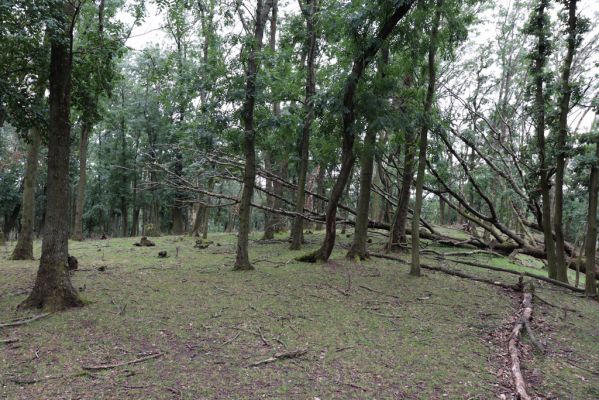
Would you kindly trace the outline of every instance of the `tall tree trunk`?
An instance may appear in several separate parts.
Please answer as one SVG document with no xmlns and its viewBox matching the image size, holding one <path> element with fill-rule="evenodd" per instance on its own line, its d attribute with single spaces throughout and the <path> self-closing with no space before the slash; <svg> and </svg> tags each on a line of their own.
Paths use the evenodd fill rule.
<svg viewBox="0 0 599 400">
<path fill-rule="evenodd" d="M 440 196 L 439 198 L 439 225 L 441 225 L 441 226 L 446 224 L 446 205 L 444 201 Z"/>
<path fill-rule="evenodd" d="M 75 240 L 80 241 L 84 240 L 83 231 L 83 215 L 85 199 L 86 174 L 87 156 L 87 152 L 89 141 L 89 137 L 91 129 L 91 125 L 85 122 L 82 127 L 79 150 L 79 179 L 77 189 L 77 193 L 75 209 L 75 220 L 73 238 Z"/>
<path fill-rule="evenodd" d="M 326 169 L 324 165 L 320 163 L 318 173 L 316 181 L 317 187 L 317 194 L 324 197 L 326 193 L 325 183 L 325 179 Z M 320 214 L 324 212 L 325 208 L 325 203 L 323 200 L 315 198 L 314 201 L 315 207 L 315 211 Z M 315 226 L 315 230 L 322 230 L 324 224 L 318 223 Z"/>
<path fill-rule="evenodd" d="M 551 206 L 549 174 L 549 166 L 546 159 L 545 130 L 545 95 L 543 86 L 545 82 L 544 72 L 548 50 L 548 45 L 545 33 L 546 27 L 546 15 L 545 11 L 548 4 L 548 0 L 540 0 L 535 10 L 534 23 L 534 28 L 537 39 L 536 47 L 534 53 L 533 72 L 535 91 L 535 98 L 534 102 L 535 112 L 536 134 L 539 162 L 539 185 L 542 201 L 542 224 L 544 236 L 545 248 L 547 254 L 548 272 L 549 277 L 553 279 L 557 278 L 556 254 L 555 243 L 553 237 L 551 219 Z"/>
<path fill-rule="evenodd" d="M 589 195 L 587 221 L 587 232 L 585 242 L 585 268 L 586 272 L 585 287 L 586 296 L 597 297 L 597 288 L 595 272 L 597 233 L 597 209 L 599 182 L 599 167 L 597 163 L 599 159 L 599 142 L 596 137 L 595 152 L 595 160 L 591 168 L 589 187 Z M 599 126 L 597 122 L 599 119 L 596 115 L 594 125 Z"/>
<path fill-rule="evenodd" d="M 374 153 L 376 145 L 377 131 L 377 125 L 371 121 L 368 125 L 364 140 L 361 162 L 360 181 L 360 189 L 358 197 L 356 220 L 352 244 L 346 256 L 350 259 L 358 258 L 362 260 L 368 258 L 367 243 L 371 189 L 374 171 Z M 381 55 L 378 67 L 378 71 L 379 79 L 384 80 L 386 73 L 385 69 L 389 60 L 389 49 L 386 45 L 381 51 Z M 379 89 L 376 94 L 384 98 L 387 94 Z M 381 87 L 377 84 L 377 89 Z"/>
<path fill-rule="evenodd" d="M 265 210 L 264 213 L 264 233 L 262 239 L 265 240 L 269 240 L 274 238 L 274 214 L 270 212 Z M 265 169 L 269 172 L 272 172 L 272 164 L 270 154 L 266 153 L 264 154 Z M 266 205 L 269 209 L 274 207 L 274 197 L 268 194 L 266 196 Z M 273 192 L 273 182 L 271 178 L 266 178 L 266 192 Z"/>
<path fill-rule="evenodd" d="M 274 56 L 276 49 L 277 15 L 278 10 L 277 1 L 273 1 L 272 12 L 270 21 L 269 44 L 271 50 Z M 264 232 L 263 239 L 269 240 L 274 238 L 275 228 L 275 224 L 277 221 L 276 215 L 268 211 L 265 211 L 264 216 Z M 264 156 L 265 168 L 268 172 L 276 172 L 273 166 L 277 163 L 277 159 L 271 154 L 267 151 Z M 273 115 L 277 120 L 280 116 L 280 103 L 276 100 L 274 100 L 272 106 Z M 275 208 L 275 198 L 267 193 L 266 198 L 267 207 L 271 208 Z M 266 191 L 272 194 L 274 185 L 273 180 L 267 177 L 266 180 Z"/>
<path fill-rule="evenodd" d="M 48 174 L 47 182 L 48 186 L 46 218 L 42 244 L 42 253 L 35 283 L 31 293 L 19 307 L 23 308 L 36 307 L 54 311 L 84 305 L 72 285 L 67 267 L 68 247 L 68 230 L 69 210 L 67 206 L 69 199 L 68 180 L 71 125 L 69 120 L 71 100 L 72 42 L 73 26 L 70 25 L 75 19 L 77 12 L 69 2 L 57 5 L 55 24 L 52 28 L 50 65 L 49 86 L 49 122 L 48 133 L 49 137 L 47 162 Z"/>
<path fill-rule="evenodd" d="M 284 188 L 283 184 L 277 180 L 273 182 L 273 189 L 276 196 L 274 200 L 274 209 L 283 209 L 284 203 L 283 199 L 285 195 Z M 278 214 L 273 214 L 275 215 L 271 215 L 273 225 L 275 233 L 280 233 L 286 231 L 287 227 L 286 219 L 282 215 Z M 286 158 L 282 160 L 278 160 L 276 167 L 277 171 L 277 175 L 281 177 L 283 180 L 287 180 L 288 174 L 288 160 Z"/>
<path fill-rule="evenodd" d="M 406 133 L 406 142 L 404 146 L 404 163 L 402 175 L 402 182 L 399 194 L 398 204 L 389 238 L 388 250 L 401 250 L 401 245 L 407 243 L 406 227 L 409 208 L 410 196 L 411 189 L 414 178 L 416 164 L 415 159 L 416 145 L 413 131 L 409 127 Z"/>
<path fill-rule="evenodd" d="M 408 13 L 414 1 L 410 0 L 396 4 L 394 11 L 380 26 L 376 36 L 370 43 L 354 60 L 351 72 L 347 78 L 344 89 L 342 104 L 342 120 L 343 124 L 342 131 L 343 138 L 342 143 L 341 167 L 336 181 L 332 189 L 325 216 L 325 236 L 322 246 L 314 253 L 298 258 L 298 260 L 310 262 L 327 261 L 331 254 L 335 243 L 337 208 L 355 161 L 355 156 L 353 152 L 353 146 L 355 138 L 354 128 L 355 122 L 355 104 L 354 99 L 358 83 L 365 70 L 393 31 L 398 22 Z"/>
<path fill-rule="evenodd" d="M 41 135 L 37 127 L 30 128 L 30 141 L 28 145 L 27 158 L 23 181 L 23 197 L 21 211 L 21 226 L 16 246 L 11 256 L 11 260 L 33 260 L 33 235 L 35 212 L 35 192 Z"/>
<path fill-rule="evenodd" d="M 184 226 L 183 203 L 183 194 L 180 189 L 176 189 L 175 196 L 174 204 L 172 208 L 172 223 L 173 221 L 172 231 L 174 235 L 180 235 L 184 233 Z M 175 156 L 176 162 L 175 160 L 174 171 L 176 177 L 181 177 L 183 173 L 183 161 L 181 152 L 178 149 Z"/>
<path fill-rule="evenodd" d="M 371 188 L 373 173 L 373 164 L 377 133 L 373 126 L 369 126 L 366 132 L 362 156 L 362 162 L 360 174 L 360 189 L 357 207 L 356 221 L 352 245 L 347 253 L 346 257 L 351 259 L 358 258 L 362 260 L 368 258 L 367 245 L 367 238 L 369 218 L 369 212 Z"/>
<path fill-rule="evenodd" d="M 421 273 L 420 268 L 420 218 L 423 200 L 423 187 L 427 153 L 428 135 L 428 131 L 430 127 L 430 116 L 435 93 L 436 77 L 436 63 L 437 39 L 441 16 L 441 8 L 443 4 L 443 0 L 437 0 L 433 23 L 431 30 L 428 57 L 428 84 L 426 97 L 424 107 L 424 113 L 425 119 L 420 133 L 419 144 L 419 153 L 416 186 L 415 202 L 412 217 L 412 225 L 411 229 L 412 241 L 411 245 L 412 255 L 410 275 L 419 277 Z"/>
<path fill-rule="evenodd" d="M 259 66 L 258 53 L 261 51 L 264 31 L 264 26 L 270 10 L 273 5 L 273 0 L 266 0 L 263 5 L 263 0 L 257 0 L 253 42 L 249 46 L 246 68 L 246 81 L 245 98 L 242 111 L 244 130 L 244 149 L 245 163 L 242 195 L 239 205 L 239 229 L 234 270 L 250 270 L 254 269 L 249 260 L 248 245 L 250 229 L 251 205 L 255 182 L 256 168 L 254 113 L 256 94 L 256 78 Z"/>
<path fill-rule="evenodd" d="M 314 118 L 314 96 L 316 92 L 316 85 L 315 62 L 317 51 L 317 37 L 315 16 L 318 5 L 318 0 L 299 0 L 299 4 L 305 17 L 307 37 L 306 48 L 307 53 L 306 62 L 306 78 L 304 107 L 305 113 L 303 124 L 302 133 L 299 144 L 299 155 L 300 161 L 298 173 L 298 181 L 295 202 L 295 212 L 302 215 L 305 203 L 305 188 L 308 169 L 309 157 L 309 143 L 311 128 Z M 292 220 L 291 237 L 291 243 L 290 248 L 293 250 L 299 250 L 303 241 L 303 218 L 298 215 Z"/>
<path fill-rule="evenodd" d="M 556 279 L 564 282 L 568 282 L 565 246 L 565 240 L 563 230 L 563 192 L 564 176 L 566 161 L 566 146 L 568 131 L 568 116 L 570 109 L 570 100 L 572 90 L 570 84 L 570 77 L 572 61 L 577 45 L 577 15 L 576 17 L 577 0 L 567 0 L 568 14 L 568 26 L 567 49 L 566 56 L 562 66 L 561 87 L 559 105 L 559 120 L 557 144 L 556 179 L 555 180 L 555 199 L 554 222 L 556 249 L 556 264 L 557 274 Z"/>
</svg>

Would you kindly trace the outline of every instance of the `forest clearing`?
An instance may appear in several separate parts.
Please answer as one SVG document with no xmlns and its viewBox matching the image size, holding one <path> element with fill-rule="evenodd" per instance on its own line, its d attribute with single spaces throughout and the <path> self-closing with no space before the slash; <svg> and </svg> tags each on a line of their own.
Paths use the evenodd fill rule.
<svg viewBox="0 0 599 400">
<path fill-rule="evenodd" d="M 498 399 L 502 400 L 599 399 L 599 260 L 597 231 L 599 195 L 599 2 L 593 0 L 0 0 L 0 399 Z"/>
<path fill-rule="evenodd" d="M 378 258 L 358 263 L 346 260 L 338 250 L 327 264 L 308 265 L 292 260 L 298 252 L 289 250 L 285 238 L 262 242 L 256 234 L 251 239 L 250 252 L 258 269 L 249 275 L 232 272 L 229 265 L 234 259 L 234 236 L 223 234 L 211 237 L 217 244 L 198 250 L 192 238 L 172 236 L 156 238 L 156 247 L 134 247 L 132 239 L 97 240 L 71 244 L 71 251 L 81 263 L 72 278 L 87 306 L 66 313 L 54 314 L 22 326 L 1 329 L 0 338 L 18 340 L 1 348 L 2 386 L 0 397 L 13 399 L 56 398 L 103 399 L 121 398 L 190 399 L 210 398 L 381 399 L 472 399 L 509 398 L 513 395 L 507 340 L 517 315 L 521 296 L 519 292 L 432 271 L 420 279 L 408 276 L 408 265 Z M 545 282 L 535 281 L 534 319 L 531 327 L 546 352 L 540 353 L 524 334 L 521 359 L 531 394 L 544 398 L 593 399 L 599 396 L 598 370 L 599 305 Z M 27 316 L 14 313 L 14 305 L 25 298 L 31 286 L 36 264 L 1 260 L 0 313 L 4 318 Z M 519 277 L 424 257 L 423 263 L 442 266 L 484 278 L 515 285 Z M 499 257 L 480 255 L 468 258 L 518 271 L 542 274 L 537 268 L 526 268 Z M 116 364 L 155 354 L 162 356 L 139 363 L 98 371 L 84 370 L 86 366 Z M 297 350 L 306 351 L 302 356 L 257 366 L 250 366 L 278 354 Z M 320 234 L 306 236 L 311 249 L 317 245 Z M 158 258 L 157 254 L 164 249 L 173 256 Z M 452 250 L 430 244 L 436 251 L 447 252 Z M 372 244 L 374 250 L 383 246 L 380 240 Z M 341 246 L 349 246 L 348 238 L 341 238 Z"/>
</svg>

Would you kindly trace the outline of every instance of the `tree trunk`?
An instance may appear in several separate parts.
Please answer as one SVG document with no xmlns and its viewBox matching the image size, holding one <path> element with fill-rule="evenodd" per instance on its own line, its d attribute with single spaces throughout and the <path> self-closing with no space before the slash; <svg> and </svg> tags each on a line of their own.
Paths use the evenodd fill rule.
<svg viewBox="0 0 599 400">
<path fill-rule="evenodd" d="M 183 199 L 183 194 L 180 189 L 176 189 L 175 196 L 174 204 L 172 208 L 172 223 L 173 221 L 172 231 L 174 235 L 180 235 L 184 233 Z M 176 177 L 181 177 L 183 173 L 183 164 L 182 155 L 179 149 L 175 156 L 176 159 L 174 167 L 174 173 Z"/>
<path fill-rule="evenodd" d="M 444 201 L 440 196 L 439 199 L 439 225 L 445 225 L 446 221 L 446 205 Z"/>
<path fill-rule="evenodd" d="M 274 209 L 283 209 L 283 205 L 284 203 L 283 199 L 285 194 L 284 191 L 284 187 L 282 183 L 278 181 L 273 181 L 273 189 L 276 196 L 274 200 Z M 287 230 L 287 225 L 286 220 L 281 214 L 271 215 L 273 225 L 275 233 L 280 233 Z M 286 180 L 288 175 L 288 159 L 278 160 L 276 167 L 277 167 L 277 173 L 281 178 Z"/>
<path fill-rule="evenodd" d="M 436 62 L 437 38 L 440 21 L 443 0 L 437 0 L 435 8 L 436 8 L 430 36 L 428 59 L 428 85 L 424 108 L 424 114 L 425 118 L 423 126 L 420 133 L 418 166 L 416 182 L 416 192 L 415 203 L 412 218 L 412 244 L 411 242 L 412 258 L 410 275 L 415 276 L 420 276 L 420 234 L 419 230 L 421 210 L 423 199 L 423 187 L 427 153 L 428 131 L 431 123 L 430 118 L 435 91 L 436 77 Z"/>
<path fill-rule="evenodd" d="M 599 167 L 597 163 L 599 159 L 599 141 L 597 141 L 595 145 L 595 159 L 591 169 L 589 187 L 589 195 L 587 221 L 587 233 L 585 241 L 585 267 L 586 271 L 585 292 L 588 296 L 597 297 L 597 288 L 595 272 L 595 260 L 597 236 L 597 207 L 599 183 Z M 598 126 L 599 117 L 596 116 L 594 125 Z"/>
<path fill-rule="evenodd" d="M 414 138 L 414 134 L 409 128 L 406 132 L 406 142 L 404 146 L 404 167 L 402 175 L 402 184 L 399 196 L 397 209 L 393 225 L 389 237 L 388 250 L 401 250 L 401 245 L 407 243 L 406 227 L 409 208 L 410 194 L 415 171 L 415 156 L 416 144 Z"/>
<path fill-rule="evenodd" d="M 85 199 L 86 174 L 87 156 L 87 152 L 91 127 L 88 123 L 84 123 L 82 127 L 81 134 L 79 152 L 79 179 L 77 189 L 77 193 L 75 209 L 75 222 L 74 226 L 73 239 L 79 241 L 84 241 L 83 230 L 83 215 Z"/>
<path fill-rule="evenodd" d="M 542 201 L 542 223 L 548 266 L 548 274 L 550 278 L 556 279 L 557 275 L 556 256 L 555 244 L 552 232 L 551 215 L 551 207 L 549 173 L 549 167 L 546 159 L 545 136 L 545 95 L 543 87 L 546 78 L 544 78 L 548 44 L 545 37 L 546 23 L 545 19 L 546 17 L 545 10 L 549 0 L 540 0 L 534 18 L 534 27 L 537 38 L 537 42 L 534 55 L 533 72 L 535 87 L 535 101 L 534 99 L 537 144 L 538 148 L 539 166 L 539 185 Z"/>
<path fill-rule="evenodd" d="M 317 194 L 324 197 L 325 195 L 325 179 L 326 169 L 323 164 L 319 165 L 319 169 L 316 181 L 317 187 Z M 323 200 L 315 198 L 314 201 L 315 207 L 315 211 L 320 214 L 320 213 L 324 213 L 325 209 L 325 203 Z M 315 225 L 315 230 L 322 230 L 323 226 L 320 222 Z"/>
<path fill-rule="evenodd" d="M 272 12 L 270 21 L 269 44 L 271 50 L 274 56 L 276 49 L 277 15 L 278 10 L 277 2 L 273 1 Z M 263 240 L 269 240 L 274 238 L 275 230 L 275 225 L 277 222 L 277 215 L 265 210 L 264 217 L 264 229 Z M 276 173 L 274 166 L 277 162 L 277 158 L 273 157 L 275 154 L 271 154 L 267 151 L 264 156 L 265 168 L 269 173 Z M 273 117 L 278 120 L 280 117 L 280 103 L 274 99 L 272 106 Z M 268 208 L 275 208 L 275 198 L 268 193 L 266 196 L 266 203 Z M 266 178 L 266 188 L 269 193 L 273 193 L 274 183 L 271 178 Z"/>
<path fill-rule="evenodd" d="M 38 128 L 35 127 L 30 130 L 30 141 L 28 145 L 27 158 L 23 181 L 23 197 L 21 211 L 21 225 L 17 243 L 15 248 L 11 256 L 11 260 L 33 260 L 33 235 L 35 212 L 35 193 L 38 163 L 40 143 L 41 143 L 41 136 Z"/>
<path fill-rule="evenodd" d="M 71 51 L 72 37 L 71 21 L 75 21 L 76 11 L 70 3 L 61 4 L 64 9 L 57 8 L 56 25 L 52 27 L 50 64 L 49 87 L 49 98 L 48 155 L 47 160 L 48 176 L 47 180 L 48 186 L 46 218 L 42 244 L 42 254 L 35 284 L 29 296 L 19 307 L 24 308 L 44 308 L 51 312 L 71 307 L 84 305 L 72 285 L 67 267 L 68 247 L 68 230 L 69 210 L 67 206 L 69 199 L 69 184 L 70 120 L 72 55 Z"/>
<path fill-rule="evenodd" d="M 246 81 L 245 98 L 242 113 L 244 128 L 244 149 L 245 163 L 242 195 L 239 205 L 239 229 L 234 270 L 250 270 L 254 269 L 249 260 L 248 247 L 250 228 L 251 204 L 254 188 L 256 172 L 256 164 L 254 118 L 254 111 L 256 96 L 256 80 L 259 64 L 258 54 L 261 50 L 265 23 L 270 10 L 273 5 L 273 0 L 266 0 L 264 4 L 262 0 L 257 0 L 256 14 L 253 41 L 250 45 L 246 67 Z"/>
<path fill-rule="evenodd" d="M 304 103 L 305 113 L 302 131 L 299 146 L 299 155 L 300 161 L 298 173 L 298 182 L 295 201 L 295 212 L 302 215 L 305 202 L 305 188 L 308 169 L 309 157 L 309 141 L 311 128 L 314 118 L 314 96 L 316 92 L 316 87 L 315 62 L 317 51 L 317 35 L 315 23 L 315 13 L 318 6 L 317 0 L 298 0 L 306 21 L 307 40 L 306 45 L 307 54 L 306 63 L 306 72 L 305 99 Z M 292 221 L 290 250 L 299 250 L 303 241 L 303 218 L 298 215 Z"/>
<path fill-rule="evenodd" d="M 342 101 L 342 119 L 343 125 L 342 132 L 343 136 L 342 147 L 341 166 L 338 177 L 332 189 L 326 212 L 325 225 L 326 229 L 325 236 L 322 246 L 314 253 L 298 258 L 298 260 L 310 262 L 327 261 L 331 254 L 335 243 L 337 208 L 352 169 L 355 159 L 353 148 L 355 137 L 354 127 L 355 123 L 355 106 L 354 99 L 358 83 L 365 70 L 393 31 L 398 22 L 408 13 L 414 1 L 410 0 L 396 4 L 394 11 L 381 25 L 374 40 L 354 59 L 352 69 L 346 81 Z"/>
<path fill-rule="evenodd" d="M 568 116 L 570 109 L 570 100 L 572 91 L 569 80 L 572 62 L 575 50 L 577 46 L 577 18 L 576 16 L 577 0 L 567 0 L 568 12 L 568 26 L 567 49 L 566 56 L 562 66 L 561 87 L 559 105 L 559 122 L 557 144 L 557 153 L 555 187 L 555 199 L 554 222 L 556 249 L 556 264 L 557 274 L 556 279 L 568 283 L 565 247 L 565 240 L 563 230 L 563 193 L 564 175 L 566 163 L 566 144 L 568 132 Z"/>
<path fill-rule="evenodd" d="M 262 239 L 265 240 L 269 240 L 274 239 L 274 215 L 269 211 L 264 211 L 264 233 Z M 265 153 L 264 158 L 265 166 L 265 170 L 272 173 L 272 164 L 270 154 Z M 268 194 L 266 196 L 266 204 L 268 208 L 274 208 L 274 197 Z M 266 192 L 273 192 L 273 182 L 271 178 L 266 178 Z"/>
<path fill-rule="evenodd" d="M 377 133 L 374 127 L 369 127 L 366 132 L 362 157 L 362 164 L 360 174 L 360 188 L 353 242 L 346 256 L 350 259 L 358 258 L 363 260 L 367 258 L 368 254 L 367 249 L 367 237 L 369 221 L 369 212 L 371 188 L 373 173 L 374 150 L 376 145 L 376 139 Z"/>
</svg>

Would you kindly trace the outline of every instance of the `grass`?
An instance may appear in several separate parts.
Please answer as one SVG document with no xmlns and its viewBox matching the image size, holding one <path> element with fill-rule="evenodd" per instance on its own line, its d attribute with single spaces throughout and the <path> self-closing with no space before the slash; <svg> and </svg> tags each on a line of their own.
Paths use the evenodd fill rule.
<svg viewBox="0 0 599 400">
<path fill-rule="evenodd" d="M 428 271 L 422 278 L 410 278 L 405 265 L 378 259 L 357 263 L 345 260 L 343 247 L 336 249 L 329 264 L 299 264 L 292 259 L 318 247 L 320 234 L 306 235 L 310 243 L 301 251 L 290 251 L 285 241 L 262 243 L 255 234 L 249 250 L 257 271 L 233 272 L 235 236 L 212 234 L 215 244 L 204 250 L 194 249 L 192 237 L 160 237 L 155 248 L 133 247 L 134 238 L 70 243 L 70 250 L 80 261 L 80 271 L 73 273 L 73 283 L 89 303 L 86 307 L 53 315 L 20 327 L 0 330 L 0 338 L 19 337 L 19 342 L 0 346 L 0 398 L 15 399 L 81 398 L 86 399 L 254 399 L 258 398 L 281 399 L 488 399 L 511 393 L 505 336 L 511 327 L 519 297 L 492 286 Z M 599 304 L 544 284 L 537 286 L 536 294 L 551 304 L 578 310 L 574 313 L 536 301 L 534 327 L 540 339 L 547 342 L 549 353 L 543 356 L 524 344 L 523 364 L 533 392 L 555 398 L 592 399 L 599 398 L 599 380 L 592 372 L 599 368 Z M 38 262 L 8 261 L 9 247 L 0 261 L 0 322 L 23 316 L 14 311 L 33 283 Z M 141 363 L 81 376 L 82 366 L 131 360 L 159 350 L 164 356 Z M 273 354 L 296 349 L 308 349 L 306 356 L 253 367 L 248 366 Z M 513 283 L 517 277 L 471 267 L 449 265 L 469 273 Z M 506 259 L 492 260 L 477 254 L 477 260 L 523 269 Z M 380 235 L 373 235 L 373 252 L 383 247 Z M 13 381 L 50 377 L 35 384 L 17 384 Z M 168 250 L 169 258 L 157 258 L 158 250 Z M 341 237 L 341 247 L 350 239 Z"/>
</svg>

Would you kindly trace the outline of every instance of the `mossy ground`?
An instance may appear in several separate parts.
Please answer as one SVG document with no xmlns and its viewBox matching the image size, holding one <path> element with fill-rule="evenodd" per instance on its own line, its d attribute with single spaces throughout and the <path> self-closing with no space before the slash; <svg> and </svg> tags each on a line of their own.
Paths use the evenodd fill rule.
<svg viewBox="0 0 599 400">
<path fill-rule="evenodd" d="M 236 238 L 232 235 L 212 235 L 215 244 L 204 250 L 194 249 L 194 239 L 187 237 L 156 237 L 156 248 L 132 247 L 135 239 L 71 242 L 69 251 L 79 259 L 80 270 L 73 273 L 73 282 L 89 304 L 82 308 L 59 313 L 20 327 L 0 329 L 0 339 L 15 337 L 21 341 L 0 346 L 0 398 L 15 399 L 257 399 L 492 399 L 503 393 L 509 398 L 511 393 L 505 336 L 512 326 L 519 296 L 486 284 L 426 271 L 421 279 L 409 277 L 406 266 L 379 258 L 357 263 L 345 260 L 343 246 L 349 239 L 340 237 L 340 244 L 327 264 L 299 264 L 292 259 L 318 247 L 321 234 L 307 235 L 308 243 L 302 251 L 290 251 L 282 235 L 280 241 L 260 242 L 256 232 L 249 248 L 256 271 L 232 272 Z M 575 310 L 568 311 L 536 301 L 534 327 L 539 338 L 547 343 L 548 355 L 542 355 L 525 344 L 523 364 L 533 392 L 553 399 L 599 399 L 599 378 L 590 371 L 599 371 L 599 304 L 548 285 L 537 285 L 536 294 L 550 303 Z M 0 323 L 25 315 L 14 311 L 33 283 L 38 262 L 8 261 L 10 246 L 0 259 Z M 82 366 L 131 360 L 159 350 L 163 357 L 84 376 L 76 376 Z M 307 348 L 306 356 L 254 367 L 248 365 L 281 351 Z M 473 274 L 514 284 L 518 277 L 466 266 L 448 265 Z M 523 267 L 506 260 L 477 255 L 477 260 L 517 269 Z M 373 234 L 372 252 L 382 249 L 382 237 Z M 18 384 L 13 381 L 50 377 L 56 378 L 29 384 Z M 161 259 L 156 256 L 159 250 L 168 250 L 169 258 Z M 39 242 L 34 253 L 39 257 Z M 440 262 L 425 258 L 426 263 Z"/>
</svg>

